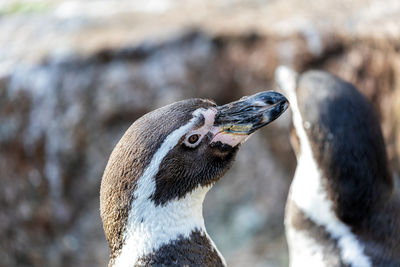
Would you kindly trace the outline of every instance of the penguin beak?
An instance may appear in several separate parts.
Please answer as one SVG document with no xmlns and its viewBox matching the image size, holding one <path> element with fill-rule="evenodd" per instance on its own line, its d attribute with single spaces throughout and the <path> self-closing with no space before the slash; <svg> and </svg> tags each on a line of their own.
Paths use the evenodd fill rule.
<svg viewBox="0 0 400 267">
<path fill-rule="evenodd" d="M 244 97 L 237 101 L 229 103 L 225 105 L 217 107 L 217 113 L 214 121 L 214 125 L 217 129 L 211 142 L 222 142 L 223 144 L 227 144 L 233 147 L 245 141 L 249 135 L 278 118 L 289 106 L 289 102 L 282 94 L 271 91 L 264 92 L 261 92 L 251 96 Z"/>
</svg>

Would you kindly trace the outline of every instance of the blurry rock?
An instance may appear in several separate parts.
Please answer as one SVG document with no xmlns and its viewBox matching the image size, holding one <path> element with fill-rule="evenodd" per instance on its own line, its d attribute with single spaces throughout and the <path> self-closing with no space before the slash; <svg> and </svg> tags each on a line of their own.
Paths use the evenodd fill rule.
<svg viewBox="0 0 400 267">
<path fill-rule="evenodd" d="M 380 1 L 327 1 L 320 3 L 302 0 L 264 1 L 190 1 L 184 2 L 164 1 L 162 5 L 152 5 L 152 1 L 90 1 L 82 2 L 60 1 L 38 1 L 25 9 L 22 2 L 12 1 L 0 5 L 0 194 L 0 266 L 104 266 L 108 260 L 108 251 L 101 226 L 98 195 L 101 176 L 112 148 L 132 122 L 146 112 L 180 99 L 195 97 L 210 98 L 221 104 L 258 91 L 274 89 L 273 77 L 276 66 L 286 64 L 300 71 L 312 68 L 326 69 L 356 84 L 374 104 L 381 118 L 389 155 L 395 174 L 399 177 L 400 133 L 400 57 L 398 52 L 400 44 L 400 26 L 397 22 L 400 6 L 397 0 L 386 1 L 384 6 Z M 283 229 L 283 213 L 287 191 L 295 166 L 295 159 L 288 142 L 289 112 L 278 120 L 252 137 L 242 148 L 232 169 L 208 195 L 204 206 L 207 228 L 231 266 L 286 266 L 288 261 Z"/>
</svg>

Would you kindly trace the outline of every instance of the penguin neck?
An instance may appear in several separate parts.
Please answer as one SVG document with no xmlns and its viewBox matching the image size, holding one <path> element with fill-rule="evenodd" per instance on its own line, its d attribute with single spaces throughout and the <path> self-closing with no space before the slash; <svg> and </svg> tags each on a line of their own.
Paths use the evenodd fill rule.
<svg viewBox="0 0 400 267">
<path fill-rule="evenodd" d="M 337 240 L 340 251 L 341 257 L 344 263 L 354 266 L 371 266 L 370 259 L 364 253 L 364 248 L 359 242 L 348 226 L 340 220 L 335 209 L 334 204 L 328 195 L 325 185 L 327 180 L 324 176 L 315 159 L 308 137 L 304 128 L 307 123 L 304 123 L 299 110 L 297 102 L 297 98 L 293 90 L 290 97 L 293 114 L 293 122 L 300 141 L 300 153 L 297 159 L 298 162 L 295 174 L 290 190 L 289 199 L 294 202 L 297 207 L 303 212 L 305 216 L 318 225 L 324 227 L 331 237 Z"/>
<path fill-rule="evenodd" d="M 161 246 L 170 244 L 180 238 L 189 238 L 193 232 L 199 232 L 208 238 L 204 222 L 202 211 L 204 198 L 210 187 L 200 187 L 187 194 L 184 198 L 171 200 L 163 205 L 157 205 L 149 198 L 143 198 L 139 197 L 132 202 L 124 234 L 125 241 L 120 253 L 115 260 L 114 266 L 128 266 L 133 265 L 140 259 L 158 250 Z"/>
<path fill-rule="evenodd" d="M 319 222 L 319 217 L 324 214 L 330 214 L 334 216 L 332 208 L 332 203 L 328 198 L 327 193 L 323 185 L 323 177 L 312 152 L 311 145 L 304 128 L 304 124 L 297 102 L 297 97 L 294 90 L 292 90 L 290 96 L 292 109 L 293 111 L 293 123 L 300 141 L 300 152 L 297 158 L 297 166 L 290 191 L 290 199 L 310 218 L 320 224 L 325 224 L 328 219 Z"/>
<path fill-rule="evenodd" d="M 325 117 L 325 124 L 321 121 L 322 131 L 315 124 L 313 129 L 306 133 L 307 127 L 311 127 L 309 122 L 305 121 L 301 115 L 295 93 L 293 93 L 291 99 L 293 114 L 293 122 L 300 141 L 300 152 L 298 156 L 297 180 L 306 179 L 304 187 L 308 187 L 308 183 L 318 184 L 319 190 L 324 192 L 332 203 L 335 213 L 344 221 L 349 224 L 354 225 L 368 219 L 369 214 L 380 209 L 389 202 L 394 190 L 393 181 L 388 166 L 384 142 L 378 124 L 371 114 L 369 122 L 359 118 L 359 124 L 350 122 L 335 128 L 327 123 L 331 119 Z M 353 121 L 360 117 L 359 113 L 354 115 Z M 303 192 L 316 189 L 304 188 Z"/>
</svg>

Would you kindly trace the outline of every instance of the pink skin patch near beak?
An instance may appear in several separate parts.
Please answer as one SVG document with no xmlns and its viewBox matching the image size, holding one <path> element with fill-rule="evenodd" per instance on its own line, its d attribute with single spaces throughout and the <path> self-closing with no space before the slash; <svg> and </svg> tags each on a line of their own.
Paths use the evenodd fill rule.
<svg viewBox="0 0 400 267">
<path fill-rule="evenodd" d="M 210 143 L 214 143 L 219 141 L 224 144 L 230 145 L 230 146 L 234 147 L 244 142 L 249 136 L 249 135 L 236 134 L 232 133 L 228 133 L 224 132 L 222 128 L 217 126 L 212 126 L 214 122 L 215 117 L 218 111 L 214 108 L 210 108 L 201 112 L 205 119 L 205 122 L 203 126 L 191 132 L 203 135 L 210 131 L 213 135 L 212 139 L 211 139 Z"/>
<path fill-rule="evenodd" d="M 214 127 L 218 130 L 214 135 L 211 141 L 211 143 L 212 143 L 220 141 L 221 143 L 229 145 L 233 147 L 237 146 L 239 144 L 243 143 L 249 136 L 250 135 L 245 135 L 228 133 L 224 132 L 217 127 Z"/>
</svg>

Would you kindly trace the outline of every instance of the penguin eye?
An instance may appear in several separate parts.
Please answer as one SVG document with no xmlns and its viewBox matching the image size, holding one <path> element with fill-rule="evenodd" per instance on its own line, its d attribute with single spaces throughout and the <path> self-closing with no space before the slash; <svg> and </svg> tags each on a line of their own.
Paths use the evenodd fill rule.
<svg viewBox="0 0 400 267">
<path fill-rule="evenodd" d="M 191 135 L 188 139 L 188 142 L 191 144 L 195 144 L 199 139 L 199 135 L 197 134 L 193 134 L 195 135 Z"/>
<path fill-rule="evenodd" d="M 201 135 L 197 133 L 196 134 L 192 134 L 187 137 L 186 138 L 184 142 L 185 145 L 189 147 L 192 147 L 193 148 L 197 146 L 201 137 Z"/>
</svg>

